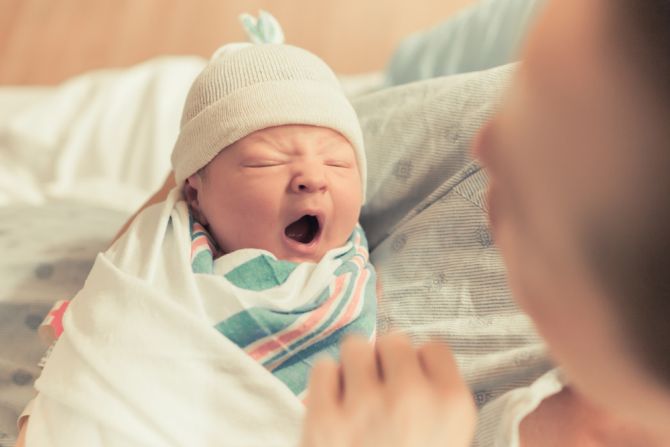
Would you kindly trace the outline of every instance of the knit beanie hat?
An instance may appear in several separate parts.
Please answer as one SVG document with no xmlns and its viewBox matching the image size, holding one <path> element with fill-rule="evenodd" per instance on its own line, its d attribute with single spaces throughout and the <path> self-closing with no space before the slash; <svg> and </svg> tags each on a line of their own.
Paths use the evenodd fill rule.
<svg viewBox="0 0 670 447">
<path fill-rule="evenodd" d="M 295 124 L 319 126 L 332 129 L 343 135 L 354 148 L 360 172 L 364 198 L 366 182 L 366 163 L 362 132 L 356 113 L 344 93 L 334 73 L 325 62 L 315 55 L 303 49 L 283 43 L 283 34 L 277 21 L 269 14 L 261 11 L 258 21 L 249 15 L 242 15 L 241 20 L 252 42 L 227 44 L 219 49 L 193 83 L 186 99 L 181 121 L 180 131 L 171 159 L 178 185 L 207 164 L 223 149 L 255 131 L 274 126 Z"/>
</svg>

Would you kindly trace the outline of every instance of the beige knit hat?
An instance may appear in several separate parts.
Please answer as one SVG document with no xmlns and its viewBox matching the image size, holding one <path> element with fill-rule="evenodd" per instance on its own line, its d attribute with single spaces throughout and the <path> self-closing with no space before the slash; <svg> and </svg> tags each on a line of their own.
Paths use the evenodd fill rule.
<svg viewBox="0 0 670 447">
<path fill-rule="evenodd" d="M 225 45 L 217 51 L 202 72 L 195 80 L 188 94 L 182 115 L 180 132 L 171 157 L 177 185 L 209 163 L 221 150 L 242 138 L 258 130 L 279 125 L 300 124 L 327 127 L 340 133 L 349 140 L 355 150 L 364 194 L 366 182 L 366 163 L 362 133 L 356 113 L 346 97 L 336 76 L 324 61 L 304 49 L 284 44 L 281 29 L 274 18 L 262 11 L 258 20 L 244 14 L 241 19 L 253 43 L 236 43 Z"/>
</svg>

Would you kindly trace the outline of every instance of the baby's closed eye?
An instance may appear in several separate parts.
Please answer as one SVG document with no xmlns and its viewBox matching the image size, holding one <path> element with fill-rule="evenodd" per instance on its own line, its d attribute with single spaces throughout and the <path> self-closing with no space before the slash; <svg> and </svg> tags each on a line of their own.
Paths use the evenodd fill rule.
<svg viewBox="0 0 670 447">
<path fill-rule="evenodd" d="M 287 163 L 286 161 L 277 159 L 250 159 L 242 161 L 242 166 L 248 168 L 261 168 L 281 166 Z"/>
<path fill-rule="evenodd" d="M 345 168 L 350 168 L 353 166 L 352 162 L 344 160 L 326 160 L 324 164 L 330 167 Z"/>
</svg>

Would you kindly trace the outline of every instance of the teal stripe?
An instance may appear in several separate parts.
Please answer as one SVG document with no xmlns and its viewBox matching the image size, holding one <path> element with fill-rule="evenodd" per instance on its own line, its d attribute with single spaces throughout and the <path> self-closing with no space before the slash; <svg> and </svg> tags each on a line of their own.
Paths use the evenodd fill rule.
<svg viewBox="0 0 670 447">
<path fill-rule="evenodd" d="M 257 291 L 261 291 L 280 286 L 287 280 L 292 272 L 298 267 L 297 263 L 286 261 L 278 260 L 267 255 L 263 254 L 242 264 L 223 276 L 234 285 L 243 289 Z"/>
</svg>

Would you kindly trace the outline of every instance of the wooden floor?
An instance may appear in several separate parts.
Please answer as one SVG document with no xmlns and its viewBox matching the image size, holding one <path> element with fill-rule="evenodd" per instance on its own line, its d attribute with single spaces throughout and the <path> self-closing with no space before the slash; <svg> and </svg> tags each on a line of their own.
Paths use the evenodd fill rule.
<svg viewBox="0 0 670 447">
<path fill-rule="evenodd" d="M 243 40 L 244 36 L 237 21 L 237 14 L 247 11 L 255 13 L 259 9 L 268 10 L 278 18 L 284 29 L 288 42 L 314 51 L 341 73 L 352 73 L 382 68 L 398 41 L 410 32 L 436 24 L 474 0 L 0 0 L 0 84 L 54 84 L 85 70 L 104 67 L 125 67 L 160 54 L 197 54 L 208 57 L 221 43 Z"/>
</svg>

